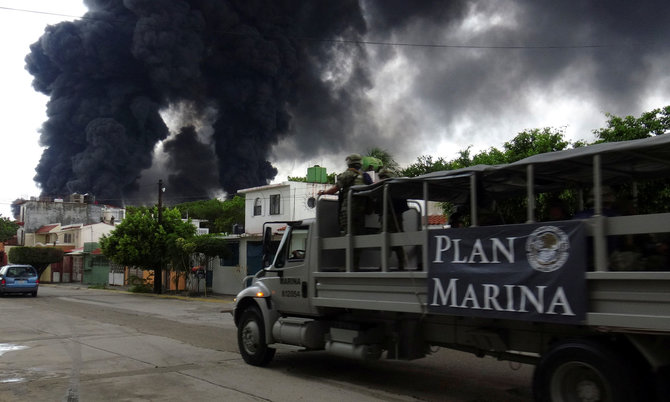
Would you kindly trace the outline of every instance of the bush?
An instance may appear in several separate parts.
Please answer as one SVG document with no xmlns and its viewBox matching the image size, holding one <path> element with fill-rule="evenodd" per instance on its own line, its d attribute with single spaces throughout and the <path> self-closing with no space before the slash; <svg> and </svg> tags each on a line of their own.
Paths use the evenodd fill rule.
<svg viewBox="0 0 670 402">
<path fill-rule="evenodd" d="M 153 291 L 153 286 L 149 284 L 143 284 L 145 283 L 141 284 L 137 284 L 133 285 L 128 289 L 130 292 L 137 293 L 152 293 Z"/>
</svg>

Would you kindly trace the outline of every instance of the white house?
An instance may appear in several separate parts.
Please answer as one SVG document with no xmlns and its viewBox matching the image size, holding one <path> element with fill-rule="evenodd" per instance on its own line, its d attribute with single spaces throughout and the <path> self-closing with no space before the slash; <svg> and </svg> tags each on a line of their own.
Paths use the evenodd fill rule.
<svg viewBox="0 0 670 402">
<path fill-rule="evenodd" d="M 192 219 L 191 217 L 191 223 L 196 229 L 196 235 L 202 235 L 209 234 L 209 228 L 205 228 L 201 227 L 201 224 L 209 221 L 205 220 L 197 219 Z M 187 221 L 188 223 L 188 219 L 182 219 L 182 222 L 186 223 Z"/>
<path fill-rule="evenodd" d="M 103 222 L 92 224 L 87 225 L 79 224 L 70 225 L 61 227 L 60 233 L 58 233 L 58 240 L 57 244 L 64 245 L 71 245 L 75 248 L 83 248 L 85 243 L 98 242 L 103 235 L 109 235 L 115 226 L 111 224 Z"/>
<path fill-rule="evenodd" d="M 263 223 L 269 221 L 287 221 L 298 220 L 315 217 L 316 198 L 319 191 L 328 189 L 332 184 L 287 181 L 282 183 L 240 190 L 238 192 L 245 195 L 245 234 L 258 234 L 262 232 Z"/>
<path fill-rule="evenodd" d="M 226 236 L 232 253 L 229 258 L 221 258 L 213 263 L 212 289 L 214 293 L 227 294 L 237 294 L 243 287 L 242 282 L 246 276 L 255 274 L 261 269 L 262 261 L 262 237 L 263 223 L 269 221 L 288 221 L 305 219 L 315 217 L 316 198 L 319 191 L 329 188 L 332 184 L 287 181 L 283 183 L 244 189 L 237 192 L 245 195 L 245 233 Z"/>
</svg>

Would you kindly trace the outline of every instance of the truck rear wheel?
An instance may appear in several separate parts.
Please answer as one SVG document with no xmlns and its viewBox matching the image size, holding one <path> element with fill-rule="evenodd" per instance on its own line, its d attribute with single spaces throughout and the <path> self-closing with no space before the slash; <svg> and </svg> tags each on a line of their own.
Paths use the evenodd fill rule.
<svg viewBox="0 0 670 402">
<path fill-rule="evenodd" d="M 533 381 L 533 390 L 536 401 L 566 402 L 570 401 L 581 402 L 622 402 L 644 400 L 639 379 L 640 371 L 636 370 L 637 365 L 626 359 L 626 353 L 622 351 L 614 352 L 603 345 L 590 341 L 575 340 L 559 344 L 542 357 L 535 371 Z"/>
<path fill-rule="evenodd" d="M 266 366 L 274 357 L 276 350 L 268 347 L 266 341 L 264 323 L 260 312 L 257 307 L 249 307 L 242 313 L 238 327 L 238 347 L 243 358 L 246 363 L 256 366 Z"/>
</svg>

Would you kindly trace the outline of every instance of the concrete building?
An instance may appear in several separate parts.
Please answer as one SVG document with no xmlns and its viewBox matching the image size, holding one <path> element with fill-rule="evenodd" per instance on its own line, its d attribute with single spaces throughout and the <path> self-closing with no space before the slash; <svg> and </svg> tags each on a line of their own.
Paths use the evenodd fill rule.
<svg viewBox="0 0 670 402">
<path fill-rule="evenodd" d="M 329 188 L 333 184 L 288 181 L 278 184 L 263 186 L 241 190 L 237 192 L 245 195 L 245 234 L 261 234 L 264 222 L 275 220 L 279 221 L 298 220 L 315 217 L 316 198 L 319 191 Z"/>
<path fill-rule="evenodd" d="M 17 239 L 18 245 L 28 245 L 42 243 L 43 238 L 35 235 L 40 228 L 57 223 L 63 226 L 80 224 L 89 225 L 101 222 L 106 222 L 112 224 L 117 223 L 125 218 L 125 209 L 106 205 L 90 203 L 86 197 L 78 194 L 73 194 L 67 201 L 62 199 L 31 199 L 20 204 L 19 213 L 16 218 L 20 226 L 17 232 Z"/>
<path fill-rule="evenodd" d="M 239 193 L 245 194 L 245 222 L 244 233 L 226 236 L 232 255 L 227 258 L 220 258 L 213 263 L 212 288 L 213 292 L 223 294 L 235 294 L 242 290 L 244 278 L 259 271 L 262 266 L 262 237 L 263 223 L 267 221 L 280 221 L 297 220 L 315 217 L 316 198 L 319 191 L 329 188 L 332 184 L 287 181 L 280 184 L 263 186 L 240 190 Z"/>
<path fill-rule="evenodd" d="M 58 247 L 66 253 L 63 261 L 49 266 L 40 279 L 45 282 L 62 282 L 107 283 L 111 268 L 109 263 L 99 251 L 98 241 L 102 236 L 111 232 L 115 224 L 121 222 L 125 217 L 125 209 L 96 203 L 88 195 L 73 194 L 65 199 L 55 198 L 36 198 L 18 203 L 18 213 L 15 217 L 20 226 L 17 232 L 17 242 L 18 246 L 39 247 Z"/>
<path fill-rule="evenodd" d="M 45 282 L 78 282 L 90 284 L 107 283 L 110 265 L 99 249 L 98 242 L 101 237 L 108 234 L 114 229 L 114 225 L 106 222 L 100 222 L 87 225 L 81 223 L 63 226 L 59 223 L 46 225 L 39 228 L 33 233 L 27 234 L 24 246 L 30 247 L 54 247 L 62 249 L 65 254 L 62 263 L 53 263 L 45 270 L 40 279 Z"/>
</svg>

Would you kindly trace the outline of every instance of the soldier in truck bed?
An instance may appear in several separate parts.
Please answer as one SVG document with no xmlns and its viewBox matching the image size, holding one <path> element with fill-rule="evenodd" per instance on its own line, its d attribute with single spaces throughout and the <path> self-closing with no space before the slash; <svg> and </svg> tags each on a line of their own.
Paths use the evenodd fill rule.
<svg viewBox="0 0 670 402">
<path fill-rule="evenodd" d="M 345 160 L 349 169 L 338 175 L 335 185 L 326 190 L 319 192 L 319 195 L 328 194 L 334 194 L 339 191 L 339 220 L 340 230 L 342 234 L 347 234 L 347 217 L 348 199 L 347 195 L 350 189 L 354 185 L 360 185 L 364 184 L 363 173 L 361 170 L 362 157 L 358 154 L 350 154 Z M 358 197 L 353 197 L 351 210 L 352 216 L 352 234 L 357 235 L 363 233 L 366 208 L 366 200 Z"/>
</svg>

